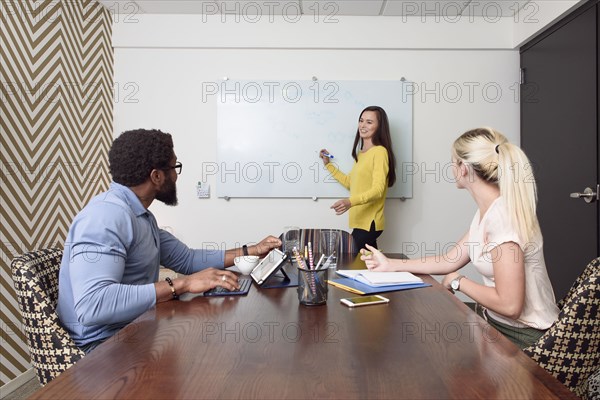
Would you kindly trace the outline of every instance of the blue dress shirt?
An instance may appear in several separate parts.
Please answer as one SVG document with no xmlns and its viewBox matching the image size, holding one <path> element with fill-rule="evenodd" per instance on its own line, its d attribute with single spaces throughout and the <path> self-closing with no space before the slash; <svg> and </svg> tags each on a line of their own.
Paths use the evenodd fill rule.
<svg viewBox="0 0 600 400">
<path fill-rule="evenodd" d="M 90 202 L 75 218 L 68 233 L 59 276 L 59 292 L 57 310 L 60 320 L 78 346 L 106 339 L 157 303 L 154 283 L 158 280 L 160 264 L 185 275 L 210 267 L 224 268 L 224 250 L 192 250 L 169 233 L 159 228 L 153 214 L 143 206 L 139 199 L 128 187 L 112 182 L 109 190 L 93 198 Z"/>
</svg>

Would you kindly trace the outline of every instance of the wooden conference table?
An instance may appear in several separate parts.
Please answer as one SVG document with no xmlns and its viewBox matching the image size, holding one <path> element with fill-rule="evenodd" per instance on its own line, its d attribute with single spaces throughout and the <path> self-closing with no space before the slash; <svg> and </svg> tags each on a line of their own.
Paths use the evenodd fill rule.
<svg viewBox="0 0 600 400">
<path fill-rule="evenodd" d="M 31 398 L 93 399 L 367 399 L 565 399 L 577 397 L 428 275 L 423 277 L 432 287 L 386 293 L 391 303 L 352 309 L 340 304 L 339 298 L 355 295 L 329 285 L 327 305 L 310 307 L 299 305 L 296 288 L 260 289 L 255 285 L 246 297 L 195 298 L 163 303 L 148 311 L 57 378 L 35 393 Z"/>
</svg>

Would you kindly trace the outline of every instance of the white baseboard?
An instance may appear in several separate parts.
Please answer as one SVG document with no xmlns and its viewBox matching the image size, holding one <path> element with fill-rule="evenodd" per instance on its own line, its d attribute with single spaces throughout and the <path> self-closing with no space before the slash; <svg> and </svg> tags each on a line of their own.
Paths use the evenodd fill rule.
<svg viewBox="0 0 600 400">
<path fill-rule="evenodd" d="M 27 382 L 36 377 L 34 369 L 31 368 L 26 371 L 1 387 L 0 388 L 0 399 L 2 399 L 10 394 Z"/>
</svg>

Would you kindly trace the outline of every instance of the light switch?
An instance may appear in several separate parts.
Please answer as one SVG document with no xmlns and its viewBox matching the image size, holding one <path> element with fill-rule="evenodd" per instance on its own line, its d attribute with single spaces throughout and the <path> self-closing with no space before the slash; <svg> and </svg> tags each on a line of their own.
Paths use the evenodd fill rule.
<svg viewBox="0 0 600 400">
<path fill-rule="evenodd" d="M 202 182 L 199 181 L 196 188 L 197 192 L 197 197 L 200 198 L 210 198 L 210 185 L 207 183 Z"/>
</svg>

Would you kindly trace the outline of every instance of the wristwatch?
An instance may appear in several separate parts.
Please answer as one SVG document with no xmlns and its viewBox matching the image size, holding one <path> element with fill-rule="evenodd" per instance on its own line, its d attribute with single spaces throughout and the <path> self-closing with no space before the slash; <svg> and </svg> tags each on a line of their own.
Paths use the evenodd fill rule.
<svg viewBox="0 0 600 400">
<path fill-rule="evenodd" d="M 464 279 L 464 276 L 462 275 L 458 275 L 456 278 L 451 281 L 450 285 L 453 291 L 459 291 L 460 289 L 460 282 L 463 277 Z"/>
</svg>

